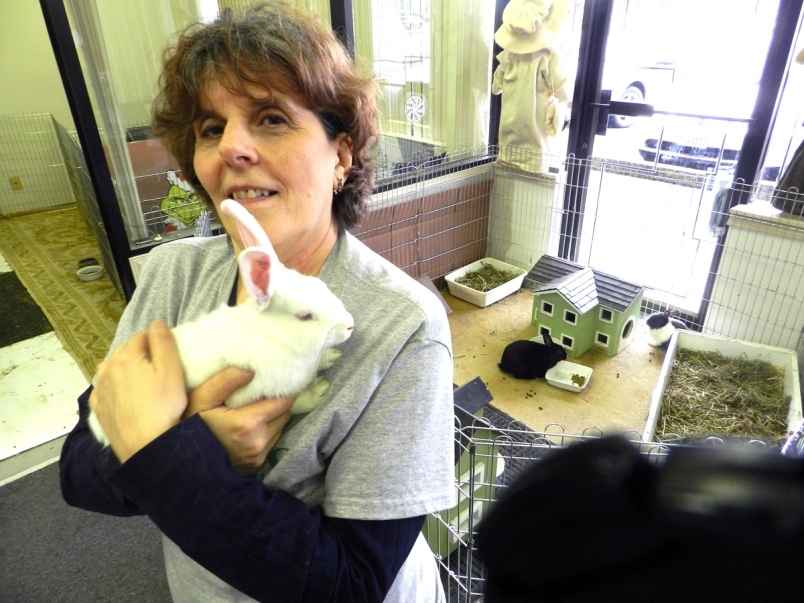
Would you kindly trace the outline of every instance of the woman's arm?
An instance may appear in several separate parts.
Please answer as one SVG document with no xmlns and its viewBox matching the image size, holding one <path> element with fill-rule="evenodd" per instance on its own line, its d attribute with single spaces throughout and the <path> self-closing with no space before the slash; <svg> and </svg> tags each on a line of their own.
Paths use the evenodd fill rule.
<svg viewBox="0 0 804 603">
<path fill-rule="evenodd" d="M 157 526 L 202 566 L 257 600 L 343 601 L 347 602 L 382 601 L 421 530 L 423 517 L 381 521 L 348 520 L 324 517 L 319 508 L 308 509 L 300 500 L 282 492 L 269 492 L 260 481 L 235 475 L 225 449 L 198 415 L 184 421 L 121 466 L 110 448 L 102 448 L 87 426 L 89 388 L 79 399 L 80 421 L 65 442 L 60 465 L 62 492 L 68 504 L 120 517 L 148 513 Z M 227 513 L 220 513 L 218 496 L 225 496 Z"/>
<path fill-rule="evenodd" d="M 91 385 L 78 399 L 79 413 L 79 422 L 68 435 L 62 448 L 59 465 L 61 489 L 64 500 L 69 504 L 87 510 L 118 516 L 128 516 L 145 514 L 133 501 L 128 500 L 120 490 L 107 481 L 107 477 L 120 467 L 119 462 L 110 448 L 104 448 L 95 438 L 88 425 L 89 408 L 88 399 L 93 389 Z"/>
<path fill-rule="evenodd" d="M 166 403 L 168 418 L 147 419 L 162 406 L 162 391 L 171 399 L 175 374 L 164 374 L 164 350 L 152 349 L 171 342 L 161 336 L 161 326 L 156 326 L 156 335 L 138 337 L 118 348 L 99 371 L 98 388 L 83 394 L 81 428 L 75 429 L 65 455 L 63 488 L 67 502 L 93 510 L 122 515 L 124 510 L 147 513 L 157 526 L 193 559 L 235 587 L 260 600 L 355 601 L 382 601 L 421 530 L 423 517 L 378 521 L 345 520 L 325 517 L 320 508 L 309 509 L 301 500 L 281 491 L 270 491 L 262 482 L 239 476 L 233 469 L 230 456 L 201 412 L 179 422 L 175 417 L 186 403 Z M 86 402 L 90 397 L 116 454 L 100 447 L 86 426 Z M 105 461 L 101 470 L 96 470 L 79 451 L 88 450 Z M 143 445 L 141 434 L 160 433 Z M 139 415 L 135 411 L 144 405 L 150 409 Z M 167 422 L 175 423 L 165 430 L 160 427 Z"/>
<path fill-rule="evenodd" d="M 200 417 L 194 416 L 168 431 L 132 457 L 110 476 L 111 483 L 146 512 L 163 533 L 199 564 L 239 590 L 258 600 L 273 601 L 347 602 L 382 601 L 413 546 L 423 524 L 423 517 L 377 521 L 346 520 L 326 517 L 318 506 L 309 510 L 302 501 L 285 492 L 267 489 L 259 480 L 239 476 L 233 471 L 226 452 Z"/>
</svg>

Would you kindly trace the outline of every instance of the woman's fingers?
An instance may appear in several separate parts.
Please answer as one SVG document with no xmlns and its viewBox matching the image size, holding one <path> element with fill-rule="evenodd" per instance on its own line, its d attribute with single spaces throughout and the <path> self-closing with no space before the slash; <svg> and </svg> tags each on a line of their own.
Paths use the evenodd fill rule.
<svg viewBox="0 0 804 603">
<path fill-rule="evenodd" d="M 119 346 L 108 359 L 100 364 L 97 373 L 96 385 L 90 398 L 90 406 L 97 416 L 111 443 L 112 448 L 119 460 L 123 462 L 179 421 L 187 405 L 183 370 L 172 334 L 163 322 L 152 323 L 147 331 L 136 334 L 127 342 Z"/>
<path fill-rule="evenodd" d="M 202 418 L 224 447 L 236 471 L 242 475 L 250 475 L 256 472 L 264 463 L 269 453 L 281 436 L 283 430 L 291 418 L 289 409 L 293 402 L 293 397 L 265 399 L 236 409 L 231 409 L 225 406 L 219 406 L 200 413 Z"/>
<path fill-rule="evenodd" d="M 235 367 L 227 367 L 190 392 L 187 407 L 182 418 L 186 418 L 195 414 L 224 404 L 227 399 L 236 391 L 252 381 L 254 372 Z"/>
</svg>

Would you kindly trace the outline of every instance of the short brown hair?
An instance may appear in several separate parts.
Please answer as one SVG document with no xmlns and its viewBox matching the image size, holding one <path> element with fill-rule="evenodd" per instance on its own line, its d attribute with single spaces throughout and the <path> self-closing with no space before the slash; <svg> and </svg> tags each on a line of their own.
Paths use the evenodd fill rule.
<svg viewBox="0 0 804 603">
<path fill-rule="evenodd" d="M 193 164 L 195 137 L 193 126 L 200 112 L 204 85 L 213 78 L 234 93 L 245 94 L 248 83 L 269 86 L 282 92 L 299 96 L 318 117 L 331 140 L 343 131 L 350 137 L 352 150 L 352 165 L 342 191 L 333 200 L 333 213 L 341 230 L 349 228 L 357 223 L 365 208 L 365 202 L 372 192 L 374 172 L 370 152 L 377 139 L 376 87 L 373 78 L 360 75 L 344 47 L 330 29 L 320 23 L 314 16 L 278 2 L 257 4 L 240 13 L 227 8 L 210 24 L 197 23 L 184 30 L 176 43 L 165 50 L 158 94 L 152 109 L 154 132 L 176 158 L 185 177 L 207 202 L 211 199 L 198 180 Z"/>
</svg>

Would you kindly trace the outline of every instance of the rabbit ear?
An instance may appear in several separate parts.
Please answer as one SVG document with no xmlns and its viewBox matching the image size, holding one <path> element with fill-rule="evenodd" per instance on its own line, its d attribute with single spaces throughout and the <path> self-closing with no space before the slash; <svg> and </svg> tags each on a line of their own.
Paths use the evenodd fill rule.
<svg viewBox="0 0 804 603">
<path fill-rule="evenodd" d="M 242 251 L 238 258 L 241 276 L 249 294 L 257 303 L 262 310 L 266 308 L 275 289 L 276 279 L 272 278 L 272 266 L 274 262 L 273 254 L 260 247 L 252 247 Z M 276 274 L 275 267 L 273 273 Z"/>
<path fill-rule="evenodd" d="M 247 249 L 253 247 L 258 247 L 263 248 L 272 255 L 274 260 L 278 263 L 275 252 L 266 234 L 258 222 L 242 205 L 231 199 L 227 199 L 221 202 L 220 210 L 224 213 L 235 220 L 240 236 L 243 249 Z"/>
<path fill-rule="evenodd" d="M 542 333 L 544 342 L 547 347 L 551 347 L 552 345 L 552 340 L 546 329 L 541 331 L 543 332 Z"/>
</svg>

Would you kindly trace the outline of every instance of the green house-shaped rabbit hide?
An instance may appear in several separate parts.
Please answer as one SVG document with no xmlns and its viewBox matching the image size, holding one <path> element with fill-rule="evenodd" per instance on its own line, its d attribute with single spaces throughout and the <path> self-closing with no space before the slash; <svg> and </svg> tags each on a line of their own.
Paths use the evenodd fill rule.
<svg viewBox="0 0 804 603">
<path fill-rule="evenodd" d="M 537 286 L 532 290 L 533 301 L 531 322 L 540 334 L 545 328 L 553 340 L 559 341 L 566 349 L 568 357 L 575 359 L 594 346 L 609 356 L 613 356 L 628 346 L 635 337 L 644 290 L 643 286 L 549 255 L 543 255 L 534 266 L 526 278 Z"/>
</svg>

